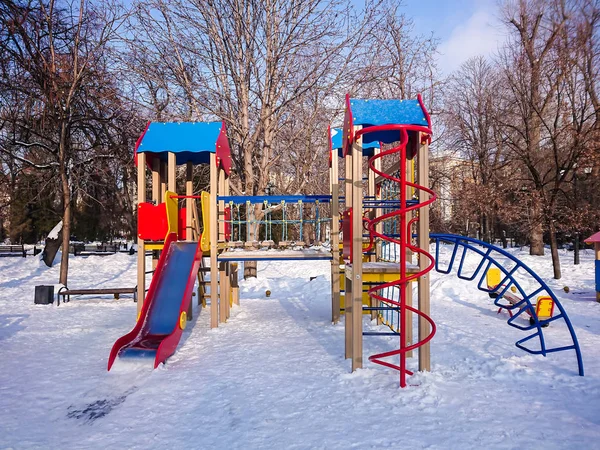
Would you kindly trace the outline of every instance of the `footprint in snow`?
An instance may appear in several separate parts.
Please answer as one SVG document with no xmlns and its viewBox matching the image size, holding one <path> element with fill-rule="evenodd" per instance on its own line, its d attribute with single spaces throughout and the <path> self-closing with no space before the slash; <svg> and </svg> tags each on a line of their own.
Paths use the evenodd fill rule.
<svg viewBox="0 0 600 450">
<path fill-rule="evenodd" d="M 88 423 L 92 422 L 109 414 L 113 409 L 121 404 L 126 400 L 127 396 L 138 389 L 134 387 L 126 392 L 122 395 L 114 398 L 97 400 L 87 405 L 83 408 L 79 409 L 72 405 L 68 409 L 67 418 L 81 419 Z"/>
</svg>

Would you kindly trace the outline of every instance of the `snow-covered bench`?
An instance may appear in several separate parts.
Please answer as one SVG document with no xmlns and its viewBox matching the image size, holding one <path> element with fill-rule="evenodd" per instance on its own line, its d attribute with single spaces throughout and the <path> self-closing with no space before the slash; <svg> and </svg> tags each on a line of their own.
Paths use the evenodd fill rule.
<svg viewBox="0 0 600 450">
<path fill-rule="evenodd" d="M 133 294 L 134 298 L 134 301 L 137 301 L 137 287 L 127 288 L 82 289 L 69 289 L 63 286 L 58 290 L 57 296 L 58 304 L 60 304 L 60 296 L 62 296 L 65 303 L 70 301 L 70 296 L 81 295 L 105 295 L 109 294 L 114 296 L 115 299 L 119 299 L 120 294 Z"/>
</svg>

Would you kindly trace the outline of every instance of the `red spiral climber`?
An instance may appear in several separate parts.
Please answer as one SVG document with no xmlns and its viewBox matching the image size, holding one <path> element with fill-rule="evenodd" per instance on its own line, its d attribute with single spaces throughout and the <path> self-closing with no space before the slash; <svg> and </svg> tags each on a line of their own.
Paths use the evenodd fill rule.
<svg viewBox="0 0 600 450">
<path fill-rule="evenodd" d="M 386 179 L 399 183 L 400 209 L 371 219 L 365 219 L 371 240 L 372 247 L 373 236 L 400 246 L 400 278 L 395 281 L 380 284 L 369 289 L 368 294 L 373 299 L 399 307 L 400 349 L 373 355 L 369 357 L 370 361 L 400 371 L 400 387 L 406 387 L 406 375 L 412 375 L 412 372 L 406 369 L 406 353 L 427 343 L 432 339 L 436 331 L 435 324 L 431 318 L 417 309 L 406 304 L 406 290 L 408 283 L 428 273 L 434 266 L 434 258 L 428 251 L 411 244 L 411 226 L 418 219 L 414 218 L 407 223 L 407 213 L 429 205 L 436 200 L 436 194 L 430 189 L 407 180 L 406 176 L 407 146 L 409 139 L 408 131 L 421 132 L 431 136 L 431 128 L 415 125 L 382 125 L 366 127 L 356 132 L 355 140 L 364 134 L 383 131 L 400 131 L 400 142 L 398 146 L 375 155 L 369 159 L 369 167 L 377 174 Z M 404 328 L 408 311 L 413 312 L 428 321 L 431 325 L 431 332 L 425 339 L 407 346 Z M 399 154 L 400 160 L 400 178 L 396 177 L 377 169 L 374 163 L 377 159 L 391 154 Z M 417 273 L 407 275 L 406 264 L 406 253 L 407 249 L 429 259 L 429 266 Z M 376 231 L 376 225 L 380 222 L 399 215 L 400 225 L 400 240 Z M 408 186 L 429 193 L 429 198 L 414 205 L 407 205 L 406 191 Z M 388 299 L 377 293 L 383 289 L 398 286 L 400 290 L 399 301 Z M 383 360 L 397 355 L 401 358 L 399 365 Z"/>
</svg>

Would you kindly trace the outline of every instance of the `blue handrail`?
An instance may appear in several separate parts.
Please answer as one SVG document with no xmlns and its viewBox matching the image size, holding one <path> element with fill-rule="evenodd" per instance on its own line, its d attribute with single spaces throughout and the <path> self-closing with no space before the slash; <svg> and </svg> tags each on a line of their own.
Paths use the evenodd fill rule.
<svg viewBox="0 0 600 450">
<path fill-rule="evenodd" d="M 545 356 L 549 353 L 567 350 L 575 350 L 577 356 L 579 375 L 584 376 L 584 371 L 581 350 L 571 322 L 561 303 L 546 283 L 529 267 L 513 255 L 503 249 L 477 239 L 449 234 L 431 234 L 430 238 L 436 242 L 435 270 L 446 275 L 451 272 L 460 246 L 464 249 L 461 256 L 456 275 L 461 279 L 470 281 L 475 279 L 481 271 L 481 276 L 478 282 L 478 289 L 489 294 L 496 294 L 494 304 L 500 308 L 519 311 L 506 321 L 511 326 L 523 331 L 536 330 L 533 334 L 517 341 L 515 345 L 519 348 L 531 354 L 541 354 Z M 561 318 L 563 318 L 572 338 L 573 344 L 561 347 L 547 348 L 542 327 Z M 551 297 L 560 312 L 552 317 L 540 321 L 531 300 L 542 292 Z M 515 277 L 515 273 L 521 269 L 541 286 L 532 292 L 527 293 Z M 464 265 L 467 251 L 472 251 L 483 257 L 471 275 L 465 274 Z M 500 270 L 505 275 L 498 285 L 490 289 L 485 282 L 487 272 L 492 265 Z M 446 242 L 454 245 L 447 268 L 441 268 L 439 256 L 440 242 Z M 520 295 L 520 301 L 514 304 L 504 304 L 499 302 L 511 286 L 515 287 Z M 520 325 L 514 321 L 524 313 L 528 313 L 534 321 L 530 326 Z M 494 252 L 516 264 L 510 270 L 505 267 L 492 256 Z M 540 350 L 535 350 L 528 348 L 522 344 L 538 336 L 540 344 Z M 485 270 L 480 271 L 485 264 Z"/>
</svg>

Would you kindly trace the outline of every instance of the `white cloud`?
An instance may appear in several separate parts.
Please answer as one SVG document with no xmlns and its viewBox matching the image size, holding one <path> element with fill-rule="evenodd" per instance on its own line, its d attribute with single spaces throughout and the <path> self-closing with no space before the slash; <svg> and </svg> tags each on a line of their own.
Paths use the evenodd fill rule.
<svg viewBox="0 0 600 450">
<path fill-rule="evenodd" d="M 483 10 L 479 10 L 474 13 L 466 22 L 455 27 L 448 38 L 441 43 L 438 49 L 441 54 L 438 59 L 439 67 L 444 74 L 448 74 L 458 68 L 463 62 L 472 57 L 482 55 L 487 57 L 497 50 L 504 39 L 499 21 L 490 12 Z"/>
</svg>

